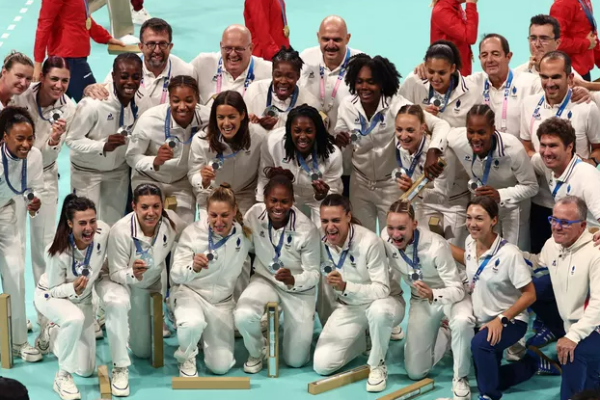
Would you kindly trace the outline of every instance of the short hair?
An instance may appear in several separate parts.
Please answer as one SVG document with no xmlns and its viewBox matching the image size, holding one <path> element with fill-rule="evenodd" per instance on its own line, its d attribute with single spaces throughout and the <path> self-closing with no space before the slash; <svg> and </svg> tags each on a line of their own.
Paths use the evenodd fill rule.
<svg viewBox="0 0 600 400">
<path fill-rule="evenodd" d="M 140 29 L 140 34 L 139 38 L 141 43 L 143 43 L 142 37 L 146 29 L 150 29 L 156 32 L 168 32 L 169 42 L 172 42 L 172 27 L 165 20 L 158 18 L 151 18 L 144 22 Z"/>
<path fill-rule="evenodd" d="M 481 47 L 484 41 L 489 40 L 487 39 L 497 38 L 500 40 L 502 48 L 506 56 L 510 52 L 510 48 L 508 40 L 503 36 L 499 34 L 495 33 L 490 33 L 492 34 L 485 34 L 481 40 L 479 46 L 479 50 L 481 53 Z"/>
<path fill-rule="evenodd" d="M 350 58 L 345 79 L 346 84 L 349 86 L 349 90 L 352 95 L 356 95 L 356 82 L 361 69 L 367 66 L 372 72 L 373 80 L 381 87 L 382 93 L 385 97 L 390 97 L 394 95 L 398 92 L 400 85 L 400 80 L 401 76 L 392 62 L 387 58 L 379 56 L 371 57 L 366 53 L 357 54 Z"/>
<path fill-rule="evenodd" d="M 126 63 L 130 62 L 134 64 L 136 64 L 141 68 L 139 69 L 143 69 L 143 63 L 141 59 L 137 54 L 133 53 L 123 53 L 119 55 L 114 59 L 113 63 L 113 67 L 112 71 L 116 73 L 118 65 L 122 63 Z"/>
<path fill-rule="evenodd" d="M 564 71 L 568 77 L 572 72 L 572 62 L 570 56 L 564 52 L 559 50 L 555 50 L 547 53 L 543 56 L 540 62 L 540 66 L 546 60 L 564 60 Z"/>
<path fill-rule="evenodd" d="M 455 65 L 457 70 L 460 70 L 462 67 L 462 62 L 461 58 L 460 53 L 457 47 L 453 42 L 445 40 L 438 40 L 432 44 L 427 50 L 424 59 L 426 61 L 432 58 L 445 60 L 451 64 Z"/>
<path fill-rule="evenodd" d="M 16 380 L 4 377 L 0 377 L 0 400 L 28 400 L 30 399 L 27 388 L 20 382 Z"/>
<path fill-rule="evenodd" d="M 543 25 L 551 25 L 553 29 L 554 38 L 555 40 L 560 39 L 561 32 L 559 22 L 553 16 L 543 14 L 539 14 L 532 17 L 530 23 L 530 27 L 534 25 L 542 26 Z"/>
<path fill-rule="evenodd" d="M 472 205 L 478 205 L 482 207 L 486 211 L 490 217 L 492 219 L 499 216 L 499 208 L 498 203 L 490 197 L 486 196 L 477 196 L 472 198 L 468 203 L 466 209 L 468 209 Z"/>
<path fill-rule="evenodd" d="M 291 47 L 291 46 L 287 48 L 283 45 L 280 50 L 274 55 L 272 59 L 273 69 L 275 68 L 275 65 L 281 62 L 286 62 L 290 63 L 295 70 L 300 74 L 304 63 L 300 56 L 298 52 Z"/>
<path fill-rule="evenodd" d="M 536 133 L 539 140 L 541 140 L 542 135 L 546 135 L 557 136 L 561 141 L 565 147 L 573 143 L 572 155 L 575 155 L 576 151 L 576 133 L 570 121 L 555 117 L 551 117 L 551 118 L 544 120 L 538 128 Z"/>
<path fill-rule="evenodd" d="M 579 197 L 571 195 L 568 195 L 556 201 L 555 206 L 562 205 L 575 204 L 577 209 L 578 218 L 583 221 L 586 221 L 588 212 L 587 206 L 584 200 Z"/>
<path fill-rule="evenodd" d="M 187 75 L 179 75 L 172 78 L 169 83 L 168 87 L 169 95 L 175 88 L 182 87 L 187 87 L 191 89 L 197 101 L 199 101 L 199 97 L 200 99 L 198 84 L 195 78 Z"/>
</svg>

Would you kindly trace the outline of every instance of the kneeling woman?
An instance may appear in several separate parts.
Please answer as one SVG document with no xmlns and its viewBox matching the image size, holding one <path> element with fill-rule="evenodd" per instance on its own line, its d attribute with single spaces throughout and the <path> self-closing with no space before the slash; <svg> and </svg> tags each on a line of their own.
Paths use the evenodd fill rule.
<svg viewBox="0 0 600 400">
<path fill-rule="evenodd" d="M 384 244 L 376 234 L 360 225 L 353 217 L 349 200 L 338 194 L 326 196 L 321 205 L 321 228 L 324 233 L 321 255 L 321 269 L 328 284 L 334 289 L 339 304 L 328 319 L 318 340 L 314 356 L 314 370 L 320 375 L 329 375 L 338 370 L 365 351 L 365 330 L 369 330 L 372 342 L 372 347 L 367 364 L 371 367 L 366 391 L 379 392 L 386 388 L 387 372 L 385 361 L 392 328 L 400 323 L 404 315 L 405 306 L 400 293 L 390 293 L 390 279 Z"/>
<path fill-rule="evenodd" d="M 295 204 L 298 208 L 307 207 L 312 220 L 317 226 L 320 222 L 319 213 L 320 202 L 330 193 L 342 193 L 342 154 L 335 144 L 333 137 L 329 135 L 318 110 L 313 107 L 304 104 L 290 111 L 285 128 L 280 128 L 272 132 L 269 136 L 261 154 L 261 167 L 259 171 L 259 185 L 257 191 L 257 201 L 263 201 L 262 191 L 268 180 L 265 174 L 266 167 L 276 167 L 289 168 L 295 177 L 294 182 Z"/>
<path fill-rule="evenodd" d="M 162 191 L 155 184 L 143 184 L 136 187 L 133 193 L 133 211 L 115 223 L 110 230 L 107 255 L 110 279 L 103 279 L 98 282 L 96 289 L 104 304 L 106 315 L 106 329 L 110 345 L 113 367 L 111 383 L 113 396 L 129 396 L 128 367 L 131 363 L 127 348 L 138 358 L 150 358 L 152 353 L 152 344 L 150 298 L 151 294 L 161 292 L 161 275 L 166 269 L 165 259 L 174 246 L 178 235 L 186 225 L 175 213 L 164 209 Z"/>
<path fill-rule="evenodd" d="M 63 400 L 81 399 L 81 395 L 74 382 L 71 374 L 75 373 L 84 377 L 90 377 L 95 370 L 96 348 L 95 327 L 94 329 L 95 314 L 92 303 L 92 292 L 100 274 L 105 258 L 109 233 L 109 228 L 107 224 L 96 219 L 96 207 L 90 199 L 70 194 L 65 198 L 54 240 L 48 250 L 46 272 L 41 277 L 35 292 L 34 301 L 36 309 L 51 322 L 43 328 L 36 342 L 36 347 L 46 351 L 51 351 L 58 357 L 59 369 L 54 382 L 54 389 Z"/>
<path fill-rule="evenodd" d="M 227 373 L 235 363 L 234 354 L 234 323 L 233 312 L 235 304 L 233 297 L 234 286 L 241 272 L 250 247 L 249 230 L 244 227 L 242 216 L 238 208 L 235 196 L 229 185 L 223 184 L 207 197 L 207 212 L 201 209 L 198 221 L 186 228 L 183 232 L 175 253 L 171 274 L 172 290 L 171 299 L 177 326 L 177 334 L 179 346 L 174 355 L 178 362 L 181 377 L 197 377 L 196 356 L 198 352 L 198 343 L 201 337 L 206 366 L 212 372 L 219 375 Z"/>
<path fill-rule="evenodd" d="M 497 202 L 486 196 L 477 196 L 469 204 L 467 210 L 467 225 L 470 235 L 466 240 L 464 262 L 471 290 L 472 303 L 478 331 L 472 341 L 471 348 L 474 362 L 477 372 L 477 382 L 481 398 L 495 400 L 502 398 L 502 390 L 529 378 L 530 374 L 522 373 L 523 363 L 514 363 L 501 366 L 503 351 L 521 339 L 527 331 L 528 321 L 527 308 L 535 302 L 536 295 L 530 272 L 518 247 L 509 243 L 493 230 L 498 223 L 499 208 Z"/>
<path fill-rule="evenodd" d="M 262 370 L 265 344 L 260 323 L 267 302 L 277 302 L 284 312 L 283 360 L 289 367 L 300 367 L 309 361 L 314 322 L 316 287 L 319 280 L 318 268 L 320 255 L 319 232 L 313 223 L 294 206 L 293 174 L 288 170 L 273 168 L 266 173 L 269 181 L 264 188 L 264 204 L 256 204 L 246 213 L 245 221 L 252 231 L 252 241 L 256 257 L 254 261 L 255 274 L 239 299 L 234 315 L 236 326 L 243 338 L 250 357 L 244 365 L 244 371 L 248 373 L 256 373 Z"/>
</svg>

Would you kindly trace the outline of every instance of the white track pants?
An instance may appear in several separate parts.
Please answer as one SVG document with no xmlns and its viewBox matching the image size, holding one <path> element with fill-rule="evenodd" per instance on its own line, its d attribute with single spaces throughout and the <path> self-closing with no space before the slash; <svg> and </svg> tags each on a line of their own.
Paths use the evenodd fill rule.
<svg viewBox="0 0 600 400">
<path fill-rule="evenodd" d="M 350 198 L 352 205 L 353 215 L 360 220 L 363 226 L 376 233 L 376 223 L 379 222 L 380 229 L 386 225 L 386 221 L 387 213 L 391 205 L 400 197 L 401 193 L 396 183 L 391 181 L 370 182 L 359 176 L 353 169 L 350 180 Z"/>
</svg>

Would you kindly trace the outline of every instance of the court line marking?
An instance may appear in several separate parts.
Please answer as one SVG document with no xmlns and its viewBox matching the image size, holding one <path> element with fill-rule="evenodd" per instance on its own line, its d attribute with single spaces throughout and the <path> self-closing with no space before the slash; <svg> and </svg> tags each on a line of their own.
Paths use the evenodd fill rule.
<svg viewBox="0 0 600 400">
<path fill-rule="evenodd" d="M 16 23 L 22 20 L 22 16 L 20 15 L 16 15 L 13 20 L 14 24 L 11 24 L 7 27 L 5 32 L 0 35 L 1 40 L 2 39 L 7 39 L 10 35 L 9 31 L 13 31 L 16 27 Z M 24 7 L 19 10 L 19 14 L 24 14 L 28 11 L 29 7 Z M 25 6 L 29 6 L 33 4 L 35 0 L 28 0 L 25 2 Z M 0 42 L 0 46 L 1 48 L 4 43 L 5 42 Z"/>
</svg>

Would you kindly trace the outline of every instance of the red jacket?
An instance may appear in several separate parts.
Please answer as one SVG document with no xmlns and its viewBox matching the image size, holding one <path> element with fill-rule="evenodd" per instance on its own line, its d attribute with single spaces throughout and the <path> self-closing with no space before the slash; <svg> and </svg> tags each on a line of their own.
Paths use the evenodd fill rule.
<svg viewBox="0 0 600 400">
<path fill-rule="evenodd" d="M 466 3 L 466 21 L 464 18 L 463 11 L 460 3 L 456 0 L 439 0 L 433 8 L 431 20 L 431 27 L 430 38 L 432 43 L 438 40 L 448 40 L 454 43 L 458 48 L 461 56 L 462 66 L 460 73 L 464 76 L 472 74 L 472 60 L 473 54 L 470 46 L 475 44 L 477 40 L 478 26 L 478 15 L 477 8 L 475 3 Z"/>
<path fill-rule="evenodd" d="M 284 28 L 285 0 L 245 0 L 244 17 L 246 26 L 250 31 L 252 36 L 253 50 L 253 55 L 270 61 L 275 54 L 284 46 L 290 47 L 289 38 L 284 37 Z"/>
<path fill-rule="evenodd" d="M 91 50 L 90 37 L 98 43 L 106 44 L 111 38 L 110 33 L 92 20 L 92 26 L 90 30 L 86 30 L 86 10 L 84 0 L 42 0 L 35 40 L 34 53 L 35 62 L 43 62 L 46 56 L 59 56 L 67 58 L 77 58 L 89 56 Z"/>
<path fill-rule="evenodd" d="M 598 45 L 592 50 L 589 49 L 590 42 L 586 37 L 593 29 L 583 10 L 581 5 L 578 0 L 555 0 L 550 10 L 550 15 L 557 19 L 560 25 L 561 35 L 561 42 L 558 49 L 563 51 L 569 55 L 571 59 L 573 67 L 580 75 L 584 75 L 594 68 L 595 60 L 594 51 L 598 51 Z M 591 7 L 591 1 L 583 0 L 585 2 Z"/>
</svg>

